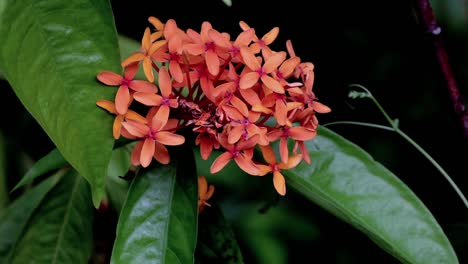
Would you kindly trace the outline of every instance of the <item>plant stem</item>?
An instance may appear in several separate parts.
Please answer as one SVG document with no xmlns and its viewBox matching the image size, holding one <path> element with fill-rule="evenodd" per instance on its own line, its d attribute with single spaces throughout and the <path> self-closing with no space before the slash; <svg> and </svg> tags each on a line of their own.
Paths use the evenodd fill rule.
<svg viewBox="0 0 468 264">
<path fill-rule="evenodd" d="M 465 106 L 463 98 L 459 90 L 451 67 L 449 63 L 448 56 L 444 46 L 440 35 L 441 31 L 441 28 L 438 24 L 429 0 L 416 0 L 417 9 L 418 9 L 421 20 L 424 25 L 426 31 L 431 34 L 432 41 L 435 48 L 436 56 L 447 85 L 448 90 L 455 112 L 458 116 L 462 127 L 465 140 L 468 140 L 468 112 Z"/>
</svg>

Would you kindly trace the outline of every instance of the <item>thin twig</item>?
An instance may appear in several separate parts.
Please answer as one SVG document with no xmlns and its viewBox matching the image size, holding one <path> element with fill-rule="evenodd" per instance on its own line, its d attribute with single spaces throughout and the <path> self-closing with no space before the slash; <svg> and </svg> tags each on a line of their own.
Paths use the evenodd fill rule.
<svg viewBox="0 0 468 264">
<path fill-rule="evenodd" d="M 427 32 L 431 35 L 431 39 L 435 48 L 436 56 L 447 85 L 448 92 L 454 108 L 455 113 L 457 114 L 462 127 L 465 140 L 468 140 L 468 112 L 464 103 L 464 100 L 457 85 L 452 69 L 449 62 L 447 53 L 442 41 L 441 34 L 441 28 L 437 21 L 429 0 L 416 0 L 416 3 L 420 18 Z"/>
</svg>

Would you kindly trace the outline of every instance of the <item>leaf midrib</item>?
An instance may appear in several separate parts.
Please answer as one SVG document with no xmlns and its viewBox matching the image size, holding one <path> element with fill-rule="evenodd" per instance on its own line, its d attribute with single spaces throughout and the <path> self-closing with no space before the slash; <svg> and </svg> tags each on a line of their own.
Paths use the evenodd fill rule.
<svg viewBox="0 0 468 264">
<path fill-rule="evenodd" d="M 69 200 L 65 211 L 64 220 L 61 225 L 57 240 L 56 246 L 55 246 L 53 258 L 51 263 L 57 263 L 58 256 L 59 254 L 60 246 L 64 236 L 64 231 L 69 218 L 71 214 L 71 211 L 75 195 L 77 193 L 79 185 L 79 181 L 81 180 L 79 176 L 76 176 L 74 182 L 72 191 L 70 195 L 70 199 Z"/>
</svg>

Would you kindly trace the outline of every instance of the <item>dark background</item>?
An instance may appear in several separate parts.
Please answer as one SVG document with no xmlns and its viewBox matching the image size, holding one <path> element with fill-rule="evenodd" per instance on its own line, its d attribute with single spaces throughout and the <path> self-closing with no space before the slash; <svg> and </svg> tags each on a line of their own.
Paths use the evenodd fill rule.
<svg viewBox="0 0 468 264">
<path fill-rule="evenodd" d="M 314 90 L 320 101 L 333 108 L 331 113 L 319 116 L 320 123 L 346 120 L 368 122 L 388 125 L 380 112 L 369 99 L 348 99 L 348 85 L 356 83 L 367 87 L 392 117 L 400 119 L 400 128 L 424 148 L 449 174 L 464 193 L 468 193 L 468 175 L 465 168 L 468 161 L 467 144 L 447 92 L 446 85 L 437 62 L 430 36 L 421 24 L 412 1 L 306 1 L 289 0 L 277 3 L 273 1 L 234 1 L 230 8 L 220 0 L 202 1 L 114 1 L 112 3 L 118 32 L 139 41 L 146 26 L 148 16 L 155 16 L 164 21 L 173 17 L 181 28 L 199 30 L 203 21 L 210 21 L 215 29 L 227 32 L 234 36 L 241 32 L 238 23 L 241 19 L 254 27 L 259 37 L 275 26 L 280 27 L 280 34 L 273 46 L 285 50 L 285 40 L 291 39 L 297 55 L 304 61 L 315 63 L 316 80 Z M 431 211 L 449 237 L 462 263 L 468 260 L 468 218 L 467 209 L 441 174 L 415 149 L 395 133 L 371 128 L 347 125 L 337 125 L 328 127 L 360 146 L 393 172 L 411 188 Z M 275 236 L 266 240 L 256 239 L 254 233 L 250 234 L 251 240 L 269 244 L 274 238 L 284 242 L 280 245 L 286 253 L 289 263 L 398 263 L 379 248 L 364 235 L 320 208 L 303 200 L 292 193 L 284 204 L 294 212 L 301 212 L 313 225 L 312 237 L 288 234 L 288 227 L 292 223 L 280 217 L 275 219 Z M 432 1 L 442 28 L 442 35 L 461 94 L 468 98 L 468 7 L 461 1 Z M 10 89 L 3 89 L 7 84 L 2 80 L 1 104 L 9 107 L 7 122 L 2 122 L 1 129 L 8 141 L 9 149 L 23 150 L 27 159 L 11 160 L 10 164 L 36 160 L 49 151 L 53 146 L 34 120 L 24 109 Z M 260 262 L 262 250 L 243 241 L 250 238 L 243 233 L 242 225 L 233 220 L 233 225 L 241 241 L 247 263 Z M 22 176 L 24 171 L 12 172 Z M 18 167 L 10 165 L 10 171 Z"/>
</svg>

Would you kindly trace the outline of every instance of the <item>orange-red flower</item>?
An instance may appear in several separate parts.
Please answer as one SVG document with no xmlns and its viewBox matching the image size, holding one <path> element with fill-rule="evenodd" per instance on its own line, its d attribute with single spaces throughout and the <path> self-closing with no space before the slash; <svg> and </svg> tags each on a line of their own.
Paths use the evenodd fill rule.
<svg viewBox="0 0 468 264">
<path fill-rule="evenodd" d="M 198 196 L 198 209 L 199 213 L 203 211 L 205 206 L 211 206 L 207 201 L 211 198 L 214 192 L 215 188 L 213 185 L 208 185 L 206 178 L 203 176 L 199 176 L 198 179 Z"/>
<path fill-rule="evenodd" d="M 153 84 L 146 81 L 140 80 L 132 80 L 135 76 L 138 69 L 138 65 L 134 63 L 127 66 L 124 72 L 124 77 L 118 74 L 113 72 L 107 71 L 100 72 L 97 76 L 98 80 L 107 85 L 115 86 L 119 86 L 118 90 L 115 97 L 115 106 L 118 113 L 122 115 L 126 113 L 131 100 L 130 89 L 140 92 L 153 93 L 157 92 L 157 87 Z"/>
<path fill-rule="evenodd" d="M 129 110 L 123 115 L 119 114 L 117 111 L 114 103 L 110 101 L 106 100 L 98 100 L 96 104 L 100 107 L 106 110 L 111 113 L 116 115 L 116 118 L 114 119 L 113 126 L 113 136 L 115 139 L 119 139 L 122 132 L 128 136 L 128 132 L 124 131 L 122 131 L 122 123 L 125 119 L 132 120 L 145 124 L 146 123 L 146 119 L 142 116 L 135 112 L 131 110 Z"/>
<path fill-rule="evenodd" d="M 277 162 L 275 154 L 271 146 L 260 146 L 260 149 L 266 162 L 269 164 L 265 165 L 259 164 L 258 166 L 261 171 L 260 176 L 266 175 L 267 173 L 272 172 L 273 174 L 273 183 L 276 190 L 279 194 L 284 196 L 286 193 L 286 185 L 284 177 L 281 172 L 281 170 L 285 170 L 290 169 L 295 167 L 299 164 L 302 159 L 301 155 L 295 155 L 288 158 L 286 162 Z"/>
<path fill-rule="evenodd" d="M 131 120 L 127 120 L 122 124 L 130 134 L 141 139 L 135 146 L 131 155 L 132 165 L 140 165 L 147 168 L 151 162 L 153 157 L 162 164 L 168 164 L 170 161 L 170 157 L 167 149 L 164 145 L 174 146 L 183 144 L 185 142 L 185 138 L 172 132 L 168 131 L 174 127 L 174 122 L 168 122 L 168 120 L 157 119 L 157 113 L 152 119 L 151 125 L 147 125 Z M 178 125 L 176 120 L 175 125 Z"/>
<path fill-rule="evenodd" d="M 143 67 L 144 73 L 149 82 L 154 82 L 154 76 L 151 56 L 161 47 L 167 42 L 164 40 L 159 40 L 152 44 L 151 37 L 151 33 L 149 27 L 147 27 L 142 38 L 141 45 L 141 50 L 132 54 L 121 63 L 122 67 L 126 67 L 130 64 L 137 62 L 143 62 Z"/>
</svg>

